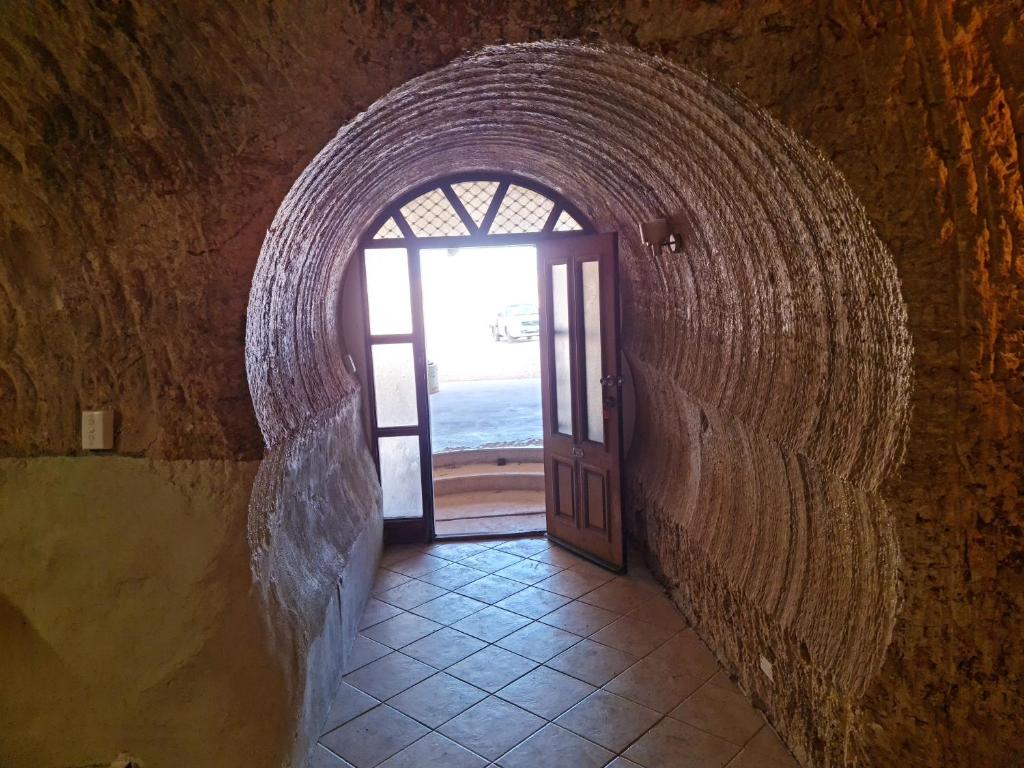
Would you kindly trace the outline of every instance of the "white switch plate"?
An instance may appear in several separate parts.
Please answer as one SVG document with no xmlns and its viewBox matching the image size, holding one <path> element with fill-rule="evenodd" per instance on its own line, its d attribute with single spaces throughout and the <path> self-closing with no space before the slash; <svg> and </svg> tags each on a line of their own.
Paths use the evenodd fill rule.
<svg viewBox="0 0 1024 768">
<path fill-rule="evenodd" d="M 773 665 L 763 654 L 760 658 L 760 668 L 770 681 L 774 683 L 773 669 Z"/>
<path fill-rule="evenodd" d="M 82 411 L 82 450 L 111 450 L 113 446 L 113 412 L 109 410 L 99 410 L 95 411 Z"/>
</svg>

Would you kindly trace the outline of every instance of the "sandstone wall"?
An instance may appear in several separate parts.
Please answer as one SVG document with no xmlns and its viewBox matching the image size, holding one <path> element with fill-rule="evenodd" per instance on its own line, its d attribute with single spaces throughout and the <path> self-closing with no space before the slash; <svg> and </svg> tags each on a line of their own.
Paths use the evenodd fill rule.
<svg viewBox="0 0 1024 768">
<path fill-rule="evenodd" d="M 764 644 L 778 648 L 784 671 L 823 706 L 810 727 L 798 703 L 776 695 L 765 700 L 788 740 L 824 764 L 1000 766 L 1021 750 L 1022 664 L 1021 358 L 1024 345 L 1020 295 L 1024 212 L 1020 189 L 1022 18 L 1019 2 L 825 4 L 811 8 L 785 3 L 547 3 L 482 2 L 274 4 L 8 4 L 0 14 L 0 454 L 16 458 L 19 473 L 58 460 L 75 467 L 47 487 L 4 478 L 3 534 L 22 526 L 21 509 L 84 560 L 93 560 L 79 529 L 62 523 L 58 501 L 103 466 L 75 455 L 78 408 L 113 404 L 120 412 L 118 451 L 140 459 L 253 461 L 263 445 L 244 377 L 245 308 L 262 238 L 290 185 L 337 129 L 391 88 L 486 43 L 570 37 L 628 43 L 735 87 L 825 154 L 842 174 L 895 262 L 913 348 L 911 416 L 903 465 L 876 445 L 873 473 L 861 457 L 794 449 L 788 459 L 761 447 L 744 411 L 728 429 L 722 419 L 739 400 L 719 385 L 762 394 L 769 382 L 742 379 L 746 357 L 738 356 L 721 381 L 681 385 L 670 378 L 691 364 L 648 324 L 657 307 L 638 286 L 668 286 L 686 274 L 649 273 L 630 279 L 631 347 L 643 400 L 674 403 L 679 431 L 645 414 L 652 435 L 673 437 L 666 459 L 683 468 L 708 452 L 787 472 L 770 513 L 808 509 L 800 499 L 815 498 L 867 552 L 884 552 L 891 538 L 900 554 L 898 607 L 883 665 L 858 702 L 842 697 L 797 635 L 780 631 L 760 593 L 745 588 L 771 574 L 758 568 L 726 581 L 686 522 L 697 487 L 711 494 L 728 465 L 701 463 L 700 485 L 669 483 L 658 463 L 634 474 L 633 493 L 662 572 L 708 586 L 681 594 L 717 650 L 730 660 Z M 351 385 L 335 372 L 267 371 L 312 394 L 312 411 L 268 425 L 272 450 L 350 406 Z M 57 580 L 31 594 L 17 590 L 13 574 L 0 565 L 6 617 L 0 636 L 29 647 L 37 612 L 68 605 L 68 590 Z M 89 744 L 115 752 L 122 743 L 110 729 L 89 736 L 69 705 L 51 713 L 68 749 Z M 877 606 L 892 605 L 891 588 L 866 571 L 824 575 L 865 586 Z M 623 181 L 658 187 L 642 158 L 634 158 Z M 518 147 L 525 172 L 540 177 L 555 169 Z M 710 607 L 735 599 L 739 622 L 715 620 Z M 238 531 L 249 489 L 238 490 L 229 524 Z M 589 200 L 606 224 L 616 221 L 614 201 Z M 125 566 L 104 561 L 107 584 L 125 580 Z M 282 290 L 302 313 L 318 297 Z M 660 193 L 626 211 L 626 220 L 664 198 Z M 332 333 L 322 326 L 304 344 L 326 344 Z M 707 334 L 699 352 L 711 354 L 723 335 Z M 97 615 L 94 626 L 117 632 L 118 621 Z M 806 459 L 840 471 L 824 478 Z M 856 401 L 852 413 L 872 414 L 871 402 Z M 176 555 L 195 548 L 163 540 Z M 808 530 L 802 542 L 821 541 L 824 532 Z M 592 172 L 594 188 L 616 181 Z M 840 387 L 830 401 L 849 409 Z M 321 285 L 337 281 L 335 261 Z M 814 646 L 834 660 L 832 644 Z M 805 406 L 798 398 L 782 414 Z"/>
<path fill-rule="evenodd" d="M 435 173 L 482 167 L 521 169 L 582 205 L 598 226 L 619 231 L 626 297 L 626 353 L 634 364 L 642 414 L 629 469 L 638 525 L 659 565 L 725 659 L 760 697 L 804 760 L 842 761 L 854 724 L 848 716 L 881 666 L 896 618 L 899 554 L 890 511 L 877 489 L 902 458 L 909 418 L 910 350 L 895 266 L 844 183 L 813 150 L 744 100 L 702 77 L 624 48 L 593 48 L 557 43 L 491 49 L 411 82 L 380 101 L 339 133 L 303 173 L 276 216 L 257 267 L 249 323 L 249 367 L 257 415 L 268 435 L 287 434 L 317 414 L 319 403 L 343 396 L 356 384 L 343 372 L 341 340 L 330 335 L 340 274 L 355 245 L 353 235 L 401 190 Z M 681 210 L 691 229 L 685 257 L 649 253 L 638 241 L 635 221 Z M 786 670 L 777 688 L 761 685 L 757 670 L 762 652 Z"/>
</svg>

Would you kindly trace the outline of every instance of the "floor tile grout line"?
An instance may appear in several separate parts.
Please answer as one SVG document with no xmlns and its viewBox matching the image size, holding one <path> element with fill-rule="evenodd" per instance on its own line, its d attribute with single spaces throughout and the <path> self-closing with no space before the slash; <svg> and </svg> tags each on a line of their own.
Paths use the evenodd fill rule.
<svg viewBox="0 0 1024 768">
<path fill-rule="evenodd" d="M 588 696 L 592 695 L 596 691 L 601 690 L 611 695 L 620 696 L 625 700 L 641 706 L 646 706 L 641 702 L 635 702 L 628 696 L 623 696 L 607 689 L 607 685 L 620 675 L 631 669 L 642 661 L 646 660 L 661 648 L 687 630 L 692 630 L 688 622 L 683 621 L 683 626 L 678 628 L 673 628 L 672 632 L 660 643 L 641 656 L 635 656 L 631 653 L 615 646 L 611 646 L 594 639 L 594 635 L 599 633 L 608 626 L 624 618 L 630 618 L 638 622 L 655 626 L 659 625 L 655 622 L 650 622 L 640 617 L 632 615 L 636 610 L 624 612 L 602 606 L 594 603 L 590 603 L 583 599 L 588 595 L 612 582 L 617 577 L 613 577 L 597 585 L 578 596 L 570 597 L 543 587 L 538 587 L 539 583 L 555 575 L 568 571 L 573 570 L 573 566 L 553 566 L 559 569 L 548 576 L 541 580 L 530 583 L 520 581 L 510 576 L 503 576 L 498 572 L 505 568 L 485 573 L 481 578 L 491 575 L 495 575 L 515 582 L 522 585 L 520 589 L 494 602 L 482 601 L 488 604 L 448 624 L 434 622 L 441 625 L 431 632 L 398 648 L 393 649 L 385 644 L 382 644 L 389 649 L 389 653 L 401 653 L 403 649 L 414 643 L 427 638 L 444 628 L 448 627 L 456 631 L 462 631 L 457 629 L 454 625 L 465 619 L 477 614 L 489 607 L 495 607 L 521 617 L 528 621 L 524 625 L 510 632 L 499 638 L 492 640 L 486 640 L 482 638 L 474 638 L 486 644 L 482 647 L 473 653 L 478 653 L 488 648 L 495 647 L 507 652 L 525 659 L 534 665 L 530 669 L 523 673 L 506 682 L 496 691 L 492 693 L 456 676 L 452 676 L 484 694 L 482 701 L 489 697 L 493 697 L 506 702 L 513 706 L 519 706 L 514 702 L 510 701 L 500 695 L 501 691 L 513 685 L 527 675 L 534 673 L 542 667 L 553 672 L 563 674 L 588 686 L 594 689 Z M 597 644 L 617 651 L 626 653 L 633 658 L 632 663 L 624 669 L 614 675 L 599 686 L 595 686 L 590 682 L 577 677 L 570 672 L 555 669 L 549 665 L 553 660 L 562 654 L 568 652 L 573 648 L 580 644 L 584 640 L 589 640 Z M 543 661 L 538 661 L 506 648 L 499 644 L 508 637 L 520 631 L 529 627 L 534 624 L 539 624 L 572 634 L 577 639 L 569 646 L 561 650 Z M 580 635 L 573 631 L 557 625 L 548 623 L 545 619 L 555 612 L 572 605 L 573 603 L 577 603 L 602 610 L 607 611 L 616 617 L 587 635 Z M 525 614 L 497 604 L 511 598 L 529 588 L 533 588 L 542 590 L 566 599 L 565 603 L 544 613 L 537 617 Z M 741 746 L 735 743 L 711 733 L 680 718 L 673 718 L 669 712 L 662 713 L 657 711 L 658 718 L 652 725 L 638 736 L 621 750 L 615 753 L 616 756 L 621 756 L 631 747 L 667 719 L 684 724 L 689 727 L 723 740 L 739 750 L 730 760 L 730 764 L 734 761 L 736 757 L 761 731 L 767 723 L 765 720 L 759 727 Z M 565 712 L 559 713 L 553 718 L 549 718 L 543 715 L 540 715 L 529 710 L 524 710 L 543 720 L 545 724 L 536 729 L 512 746 L 491 762 L 495 763 L 520 746 L 546 727 L 547 724 L 551 724 L 563 729 L 571 733 L 585 741 L 603 749 L 608 749 L 594 742 L 581 734 L 577 734 L 572 730 L 559 725 L 555 721 L 559 717 L 565 714 Z M 451 674 L 446 671 L 459 662 L 457 661 L 447 667 L 441 668 L 435 667 L 427 662 L 423 662 L 433 670 L 428 677 L 394 694 L 388 699 L 384 703 L 400 695 L 406 690 L 426 680 L 430 679 L 440 673 Z M 443 590 L 445 592 L 419 605 L 422 605 L 450 594 L 463 594 L 457 591 L 473 582 L 470 582 L 454 589 L 450 589 L 436 585 L 430 585 Z M 682 699 L 680 703 L 684 702 L 709 683 L 710 680 L 714 677 L 718 670 L 716 670 L 701 680 L 697 688 L 688 695 Z M 507 568 L 512 567 L 520 562 L 532 560 L 538 555 L 542 554 L 544 550 L 540 550 L 530 555 L 520 555 L 516 553 L 507 553 L 519 558 L 518 562 L 505 567 Z M 430 732 L 436 732 L 443 736 L 445 734 L 440 734 L 439 728 L 451 720 L 458 716 L 458 713 L 442 723 L 436 729 L 408 715 L 411 719 L 429 729 Z M 400 574 L 409 580 L 414 580 L 429 584 L 423 577 L 434 571 L 430 571 L 418 576 L 410 576 L 407 574 Z M 666 597 L 663 587 L 659 590 L 652 589 L 648 590 L 644 587 L 645 591 L 650 591 L 650 598 L 661 597 Z M 416 616 L 421 616 L 415 613 L 417 606 L 407 609 L 400 606 L 393 606 L 403 613 L 409 613 Z M 489 760 L 489 759 L 460 744 L 461 747 L 484 760 Z M 509 542 L 500 542 L 489 547 L 490 550 L 502 546 Z M 434 621 L 428 617 L 420 617 L 427 620 Z M 386 605 L 394 605 L 382 600 Z M 476 637 L 469 633 L 463 633 L 472 637 Z M 564 711 L 569 711 L 573 707 L 569 707 Z M 438 555 L 439 559 L 447 559 Z M 448 561 L 451 563 L 456 563 L 459 561 Z M 368 629 L 377 624 L 367 626 Z M 471 708 L 476 705 L 471 705 L 466 711 Z M 554 565 L 550 563 L 544 563 L 547 565 Z M 403 653 L 404 657 L 409 655 Z M 379 702 L 377 706 L 382 705 Z"/>
<path fill-rule="evenodd" d="M 391 649 L 391 652 L 396 652 L 422 639 L 424 639 L 446 627 L 448 627 L 468 635 L 477 639 L 483 642 L 487 642 L 489 645 L 494 644 L 517 631 L 519 630 L 517 629 L 493 641 L 489 641 L 484 638 L 478 637 L 462 630 L 456 629 L 454 625 L 481 612 L 489 607 L 499 607 L 495 603 L 491 603 L 480 609 L 457 620 L 451 624 L 446 625 L 415 613 L 414 608 L 420 606 L 416 606 L 412 609 L 403 609 L 398 606 L 393 606 L 400 609 L 404 613 L 409 613 L 418 617 L 430 621 L 440 624 L 438 628 L 421 637 L 411 641 L 402 646 L 398 648 L 394 648 L 388 644 L 371 637 L 364 635 L 363 636 L 388 648 Z M 629 618 L 629 616 L 624 614 L 618 614 L 619 618 L 599 628 L 589 635 L 582 636 L 577 635 L 581 640 L 586 639 L 608 648 L 629 654 L 629 655 L 633 656 L 634 654 L 614 646 L 608 645 L 606 643 L 602 643 L 598 640 L 595 640 L 593 636 L 599 633 L 604 629 L 617 621 L 622 618 Z M 623 673 L 640 661 L 645 659 L 661 647 L 669 642 L 677 636 L 688 629 L 690 628 L 687 626 L 680 630 L 678 630 L 668 638 L 660 644 L 643 656 L 635 657 L 636 661 L 628 667 L 622 671 Z M 502 608 L 502 610 L 506 610 L 511 613 L 513 613 L 529 620 L 529 623 L 518 629 L 520 629 L 526 628 L 529 624 L 536 623 L 541 623 L 547 626 L 553 626 L 557 629 L 561 629 L 563 628 L 548 624 L 542 621 L 543 617 L 549 615 L 555 611 L 552 611 L 537 619 L 533 619 L 530 617 L 523 614 L 518 613 L 509 609 Z M 369 629 L 391 619 L 396 618 L 402 614 L 397 614 L 395 615 L 383 620 L 372 625 L 369 625 L 357 631 L 359 634 L 363 634 L 364 629 Z M 574 602 L 579 602 L 579 597 L 574 599 L 570 599 L 569 602 L 564 604 L 557 609 L 553 610 L 560 610 L 560 609 L 570 605 Z M 453 591 L 450 591 L 446 594 L 460 594 Z M 640 619 L 634 619 L 635 621 L 639 621 L 643 623 L 650 623 L 648 622 L 644 622 Z M 365 665 L 360 665 L 362 666 L 349 671 L 355 671 Z M 567 630 L 562 630 L 568 632 L 571 634 L 577 634 Z M 518 592 L 508 596 L 511 597 L 518 593 Z M 445 595 L 441 595 L 436 598 L 432 599 L 437 599 Z M 567 647 L 562 653 L 570 649 Z M 590 605 L 592 604 L 584 603 L 586 605 Z M 541 662 L 546 665 L 547 662 Z M 574 645 L 578 644 L 578 640 Z M 388 605 L 394 605 L 389 603 L 388 603 Z M 430 600 L 425 602 L 431 602 Z M 373 663 L 372 661 L 367 663 Z M 348 675 L 348 672 L 344 673 Z M 502 599 L 507 599 L 506 597 Z M 607 608 L 603 610 L 608 610 Z M 556 654 L 557 656 L 561 654 Z M 378 658 L 383 658 L 382 656 Z M 414 658 L 413 656 L 409 658 Z"/>
</svg>

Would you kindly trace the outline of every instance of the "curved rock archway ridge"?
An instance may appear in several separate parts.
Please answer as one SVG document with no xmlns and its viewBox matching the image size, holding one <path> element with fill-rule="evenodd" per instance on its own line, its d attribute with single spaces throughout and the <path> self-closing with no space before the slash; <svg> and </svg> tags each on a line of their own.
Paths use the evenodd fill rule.
<svg viewBox="0 0 1024 768">
<path fill-rule="evenodd" d="M 344 127 L 304 171 L 277 213 L 259 259 L 249 304 L 246 359 L 253 402 L 271 454 L 344 409 L 358 387 L 342 366 L 337 304 L 342 273 L 369 222 L 397 195 L 434 177 L 465 170 L 512 170 L 551 187 L 576 203 L 602 229 L 620 232 L 626 351 L 635 373 L 640 415 L 628 483 L 658 566 L 709 630 L 716 648 L 745 675 L 756 643 L 773 642 L 777 664 L 793 666 L 798 695 L 849 702 L 878 671 L 891 635 L 898 602 L 899 553 L 890 514 L 878 490 L 902 460 L 909 416 L 911 346 L 894 262 L 840 174 L 812 148 L 741 96 L 691 71 L 627 48 L 547 42 L 490 47 L 406 83 Z M 652 255 L 638 242 L 637 221 L 683 210 L 694 229 L 681 255 Z M 777 720 L 782 729 L 802 716 L 780 702 Z M 270 521 L 255 519 L 252 534 L 263 542 Z M 825 722 L 808 726 L 808 733 L 836 726 Z"/>
</svg>

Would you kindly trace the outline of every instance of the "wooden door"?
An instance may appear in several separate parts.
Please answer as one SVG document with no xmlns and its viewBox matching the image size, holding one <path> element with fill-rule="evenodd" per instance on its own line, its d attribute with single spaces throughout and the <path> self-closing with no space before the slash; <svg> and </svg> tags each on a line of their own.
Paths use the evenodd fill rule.
<svg viewBox="0 0 1024 768">
<path fill-rule="evenodd" d="M 617 241 L 615 233 L 577 236 L 544 242 L 538 245 L 540 300 L 541 355 L 547 531 L 550 537 L 617 570 L 624 567 L 621 503 L 621 465 L 622 435 L 617 253 Z"/>
</svg>

